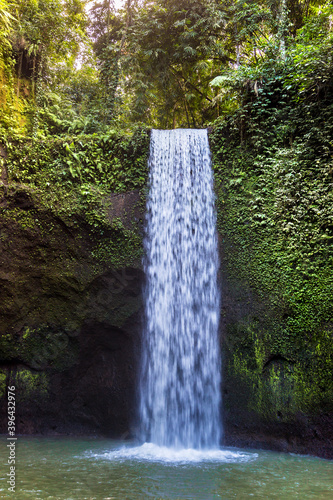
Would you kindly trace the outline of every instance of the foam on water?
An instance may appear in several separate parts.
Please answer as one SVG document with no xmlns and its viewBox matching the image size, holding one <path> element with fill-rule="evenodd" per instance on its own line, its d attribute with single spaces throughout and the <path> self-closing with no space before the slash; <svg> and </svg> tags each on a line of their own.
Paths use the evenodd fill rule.
<svg viewBox="0 0 333 500">
<path fill-rule="evenodd" d="M 90 452 L 88 455 L 95 459 L 102 459 L 114 461 L 125 461 L 129 460 L 154 462 L 170 464 L 196 464 L 208 462 L 229 463 L 240 463 L 252 461 L 257 459 L 258 453 L 249 453 L 241 451 L 217 449 L 209 450 L 185 449 L 178 449 L 161 446 L 161 447 L 151 443 L 145 443 L 137 447 L 122 447 L 118 449 L 98 454 Z"/>
</svg>

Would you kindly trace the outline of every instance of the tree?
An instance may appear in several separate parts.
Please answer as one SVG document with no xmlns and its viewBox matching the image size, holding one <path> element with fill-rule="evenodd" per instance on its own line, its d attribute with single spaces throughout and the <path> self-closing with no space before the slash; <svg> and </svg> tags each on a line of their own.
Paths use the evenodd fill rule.
<svg viewBox="0 0 333 500">
<path fill-rule="evenodd" d="M 37 79 L 38 72 L 42 66 L 45 74 L 56 62 L 65 57 L 73 61 L 77 54 L 81 43 L 85 37 L 86 17 L 84 7 L 86 0 L 67 0 L 63 2 L 59 0 L 22 0 L 11 3 L 11 8 L 18 22 L 16 28 L 12 33 L 11 40 L 15 58 L 17 62 L 17 75 L 19 80 L 24 66 L 26 76 L 31 77 L 33 82 Z"/>
<path fill-rule="evenodd" d="M 17 84 L 17 95 L 20 95 L 20 82 L 23 75 L 31 80 L 31 91 L 33 102 L 38 105 L 38 87 L 41 82 L 50 78 L 54 69 L 59 62 L 73 65 L 81 44 L 85 39 L 86 16 L 84 8 L 86 0 L 22 0 L 18 1 L 14 0 L 10 3 L 11 9 L 17 20 L 17 26 L 10 36 L 16 64 Z M 37 117 L 35 111 L 34 116 L 34 130 L 36 131 Z"/>
<path fill-rule="evenodd" d="M 104 101 L 107 112 L 105 115 L 105 121 L 109 122 L 114 117 L 114 113 L 117 97 L 117 91 L 119 84 L 121 71 L 120 62 L 124 54 L 125 44 L 129 27 L 132 23 L 133 12 L 138 6 L 138 0 L 126 0 L 125 8 L 118 16 L 115 10 L 114 2 L 110 0 L 95 3 L 91 10 L 91 15 L 92 21 L 89 30 L 94 42 L 94 49 L 99 62 L 100 75 L 101 81 L 104 86 Z"/>
<path fill-rule="evenodd" d="M 192 126 L 203 122 L 201 108 L 209 114 L 213 96 L 209 83 L 211 76 L 221 63 L 230 58 L 220 39 L 225 23 L 225 8 L 214 1 L 192 0 L 143 1 L 141 6 L 128 0 L 125 9 L 119 13 L 111 16 L 108 48 L 101 57 L 101 50 L 98 55 L 106 68 L 112 59 L 117 61 L 119 89 L 125 97 L 126 107 L 125 117 L 134 121 L 145 120 L 153 124 L 161 124 L 166 127 L 182 123 Z M 106 40 L 106 31 L 100 30 L 100 35 L 94 43 L 97 50 L 101 45 L 101 40 Z M 121 22 L 121 32 L 116 30 Z"/>
</svg>

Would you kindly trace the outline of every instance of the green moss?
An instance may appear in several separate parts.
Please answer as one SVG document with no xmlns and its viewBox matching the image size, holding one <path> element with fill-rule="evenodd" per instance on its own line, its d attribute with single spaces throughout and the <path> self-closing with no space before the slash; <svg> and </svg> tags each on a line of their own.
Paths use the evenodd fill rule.
<svg viewBox="0 0 333 500">
<path fill-rule="evenodd" d="M 53 328 L 47 325 L 41 325 L 37 328 L 33 328 L 28 326 L 24 327 L 20 335 L 11 336 L 11 334 L 1 335 L 0 340 L 1 362 L 17 360 L 28 365 L 32 368 L 37 369 L 51 368 L 59 370 L 67 368 L 73 365 L 76 361 L 78 353 L 78 347 L 77 340 L 62 330 Z"/>
<path fill-rule="evenodd" d="M 333 372 L 332 341 L 331 332 L 323 330 L 317 332 L 310 338 L 297 331 L 291 333 L 283 327 L 284 321 L 282 317 L 274 317 L 274 313 L 267 311 L 267 315 L 260 324 L 255 323 L 250 317 L 229 327 L 227 345 L 227 377 L 234 384 L 238 380 L 247 387 L 247 397 L 246 404 L 248 409 L 271 421 L 278 417 L 280 421 L 291 421 L 298 412 L 314 414 L 321 411 L 331 411 L 333 407 L 333 381 L 331 376 Z"/>
<path fill-rule="evenodd" d="M 114 229 L 110 237 L 99 241 L 96 243 L 92 251 L 92 255 L 95 260 L 100 263 L 107 263 L 119 269 L 134 264 L 142 255 L 143 250 L 142 241 L 142 237 L 136 232 L 124 229 L 118 225 Z"/>
<path fill-rule="evenodd" d="M 6 208 L 4 209 L 0 209 L 0 216 L 2 220 L 6 222 L 13 221 L 19 225 L 24 229 L 31 229 L 35 230 L 40 225 L 40 221 L 38 220 L 37 215 L 34 211 L 24 211 L 18 208 Z"/>
<path fill-rule="evenodd" d="M 0 398 L 4 397 L 6 393 L 6 386 L 7 374 L 4 370 L 0 370 Z"/>
<path fill-rule="evenodd" d="M 45 398 L 48 394 L 48 384 L 49 384 L 47 375 L 44 373 L 34 373 L 29 370 L 20 370 L 15 374 L 14 384 L 16 388 L 17 395 L 18 401 L 30 400 L 33 398 L 40 397 Z"/>
</svg>

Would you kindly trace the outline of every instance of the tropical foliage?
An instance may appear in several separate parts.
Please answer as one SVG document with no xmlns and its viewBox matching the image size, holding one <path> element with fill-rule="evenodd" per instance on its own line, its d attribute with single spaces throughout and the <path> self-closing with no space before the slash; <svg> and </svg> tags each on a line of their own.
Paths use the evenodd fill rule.
<svg viewBox="0 0 333 500">
<path fill-rule="evenodd" d="M 4 135 L 19 133 L 36 136 L 48 134 L 105 132 L 109 126 L 125 128 L 138 121 L 157 127 L 200 126 L 219 117 L 229 115 L 257 95 L 267 76 L 275 74 L 283 87 L 300 100 L 322 92 L 331 84 L 332 66 L 332 3 L 318 0 L 226 0 L 124 0 L 122 8 L 117 10 L 112 0 L 87 1 L 83 0 L 0 0 L 0 29 L 2 98 L 6 105 L 1 112 L 1 130 Z M 14 112 L 21 119 L 10 120 Z"/>
</svg>

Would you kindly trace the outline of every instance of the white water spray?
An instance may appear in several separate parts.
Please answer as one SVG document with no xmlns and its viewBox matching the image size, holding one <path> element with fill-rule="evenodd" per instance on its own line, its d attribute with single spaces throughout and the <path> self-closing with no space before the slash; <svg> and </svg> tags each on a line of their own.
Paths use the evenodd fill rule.
<svg viewBox="0 0 333 500">
<path fill-rule="evenodd" d="M 150 158 L 150 191 L 147 204 L 147 228 L 145 240 L 146 257 L 144 262 L 147 279 L 145 294 L 145 324 L 141 380 L 140 416 L 142 427 L 142 440 L 162 446 L 180 448 L 210 449 L 219 447 L 221 435 L 220 400 L 220 353 L 218 337 L 219 309 L 219 294 L 217 283 L 218 255 L 212 172 L 207 130 L 180 129 L 171 131 L 153 130 L 151 135 Z"/>
</svg>

